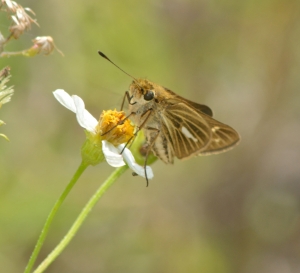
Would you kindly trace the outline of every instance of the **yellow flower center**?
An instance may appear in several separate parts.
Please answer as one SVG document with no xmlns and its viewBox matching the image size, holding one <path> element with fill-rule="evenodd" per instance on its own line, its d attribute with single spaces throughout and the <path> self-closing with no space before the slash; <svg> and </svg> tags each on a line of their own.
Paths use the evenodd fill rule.
<svg viewBox="0 0 300 273">
<path fill-rule="evenodd" d="M 121 112 L 114 110 L 110 110 L 106 111 L 103 111 L 100 117 L 98 125 L 96 127 L 96 132 L 102 136 L 102 140 L 106 140 L 116 146 L 120 145 L 120 144 L 128 142 L 134 135 L 134 128 L 129 119 L 127 119 L 123 122 L 120 122 L 126 118 L 125 112 L 121 111 Z"/>
</svg>

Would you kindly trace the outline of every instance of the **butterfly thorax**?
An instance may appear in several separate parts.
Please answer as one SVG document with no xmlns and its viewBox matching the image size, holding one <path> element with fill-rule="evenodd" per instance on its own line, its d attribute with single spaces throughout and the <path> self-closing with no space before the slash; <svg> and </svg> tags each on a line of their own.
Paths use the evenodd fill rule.
<svg viewBox="0 0 300 273">
<path fill-rule="evenodd" d="M 170 144 L 164 133 L 162 132 L 163 120 L 162 118 L 168 106 L 167 103 L 168 98 L 168 94 L 166 94 L 165 89 L 161 86 L 144 79 L 141 79 L 136 82 L 135 80 L 130 86 L 130 93 L 131 101 L 130 99 L 129 109 L 130 113 L 134 112 L 135 113 L 131 118 L 138 127 L 143 124 L 143 128 L 145 135 L 147 143 L 151 146 L 151 149 L 156 156 L 166 163 L 173 163 L 173 153 L 171 150 Z M 147 102 L 147 93 L 149 96 L 149 92 L 151 92 L 152 99 Z"/>
</svg>

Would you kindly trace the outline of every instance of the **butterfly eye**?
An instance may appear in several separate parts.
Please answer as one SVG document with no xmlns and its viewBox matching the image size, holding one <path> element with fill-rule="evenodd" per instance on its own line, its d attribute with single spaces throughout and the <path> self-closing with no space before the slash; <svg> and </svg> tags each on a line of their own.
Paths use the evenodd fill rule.
<svg viewBox="0 0 300 273">
<path fill-rule="evenodd" d="M 152 91 L 148 91 L 144 96 L 144 99 L 147 101 L 149 101 L 153 99 L 154 97 L 154 93 Z"/>
</svg>

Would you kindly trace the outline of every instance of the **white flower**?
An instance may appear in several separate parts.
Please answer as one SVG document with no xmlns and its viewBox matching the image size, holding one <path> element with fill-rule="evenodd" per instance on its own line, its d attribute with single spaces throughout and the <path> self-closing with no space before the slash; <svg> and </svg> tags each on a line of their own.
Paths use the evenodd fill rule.
<svg viewBox="0 0 300 273">
<path fill-rule="evenodd" d="M 78 122 L 80 126 L 86 129 L 90 134 L 96 135 L 97 131 L 96 127 L 98 123 L 97 119 L 92 116 L 85 108 L 85 104 L 81 98 L 75 95 L 70 96 L 68 93 L 61 89 L 57 89 L 53 93 L 56 99 L 65 107 L 75 113 Z M 124 159 L 129 167 L 137 174 L 141 176 L 145 177 L 145 172 L 144 167 L 137 164 L 130 150 L 124 147 L 126 144 L 121 144 L 116 147 L 111 143 L 106 140 L 102 140 L 102 150 L 106 160 L 108 164 L 114 167 L 120 167 L 125 165 Z M 153 178 L 153 173 L 151 167 L 146 166 L 147 176 L 148 180 Z M 124 149 L 125 150 L 121 154 L 119 153 Z"/>
</svg>

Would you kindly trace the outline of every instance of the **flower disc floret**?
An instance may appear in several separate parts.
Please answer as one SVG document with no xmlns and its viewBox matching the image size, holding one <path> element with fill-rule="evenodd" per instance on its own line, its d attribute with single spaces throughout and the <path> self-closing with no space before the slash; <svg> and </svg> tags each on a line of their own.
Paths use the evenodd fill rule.
<svg viewBox="0 0 300 273">
<path fill-rule="evenodd" d="M 133 138 L 134 134 L 134 128 L 130 121 L 126 117 L 123 111 L 120 112 L 115 110 L 108 110 L 102 112 L 98 125 L 96 127 L 96 133 L 101 135 L 103 140 L 106 140 L 116 146 L 117 146 L 123 143 L 127 143 L 131 139 Z"/>
</svg>

